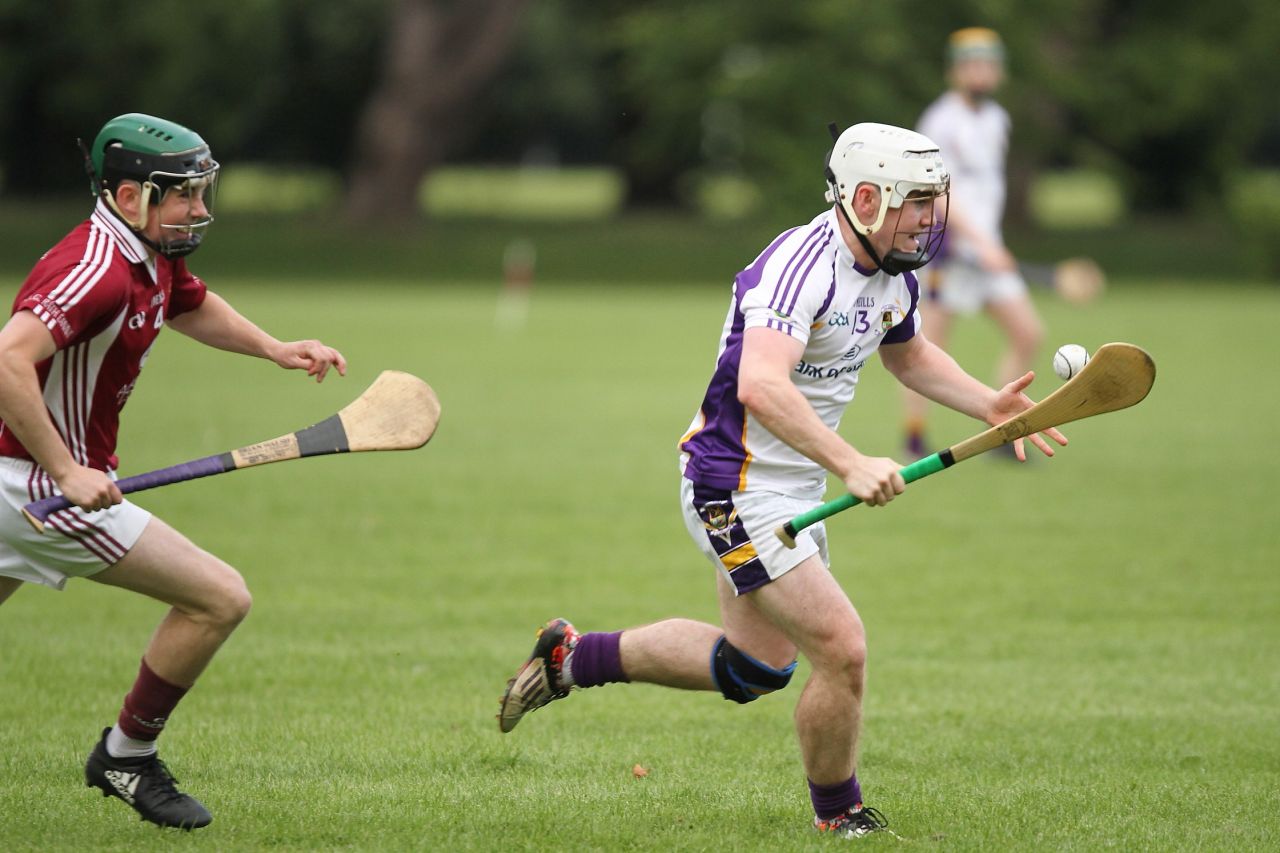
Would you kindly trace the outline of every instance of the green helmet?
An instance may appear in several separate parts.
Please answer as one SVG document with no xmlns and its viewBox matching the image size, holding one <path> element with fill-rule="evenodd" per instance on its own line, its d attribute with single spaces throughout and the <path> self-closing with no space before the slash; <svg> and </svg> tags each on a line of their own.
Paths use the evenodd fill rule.
<svg viewBox="0 0 1280 853">
<path fill-rule="evenodd" d="M 212 157 L 208 144 L 195 132 L 174 122 L 140 113 L 130 113 L 113 118 L 105 124 L 96 137 L 88 154 L 95 181 L 95 190 L 104 194 L 109 205 L 124 220 L 113 198 L 121 180 L 133 180 L 141 184 L 149 204 L 158 204 L 170 188 L 198 191 L 206 210 L 211 209 L 214 186 L 220 166 Z M 179 257 L 195 251 L 213 217 L 208 215 L 197 220 L 173 224 L 161 223 L 161 239 L 155 244 L 140 233 L 140 238 L 167 257 Z M 148 218 L 147 206 L 143 206 L 139 222 L 124 221 L 136 232 L 143 232 Z"/>
</svg>

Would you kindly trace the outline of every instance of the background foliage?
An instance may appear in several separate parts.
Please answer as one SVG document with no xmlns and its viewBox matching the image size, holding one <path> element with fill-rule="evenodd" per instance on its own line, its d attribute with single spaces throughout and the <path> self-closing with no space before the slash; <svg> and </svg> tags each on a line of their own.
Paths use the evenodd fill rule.
<svg viewBox="0 0 1280 853">
<path fill-rule="evenodd" d="M 1273 48 L 1280 38 L 1280 6 L 1268 0 L 1163 0 L 968 0 L 944 5 L 916 0 L 806 0 L 782 5 L 719 0 L 624 3 L 614 0 L 543 0 L 528 5 L 507 61 L 483 92 L 446 121 L 450 135 L 465 129 L 443 162 L 610 163 L 624 172 L 632 204 L 668 204 L 688 199 L 707 177 L 740 174 L 761 187 L 770 204 L 795 211 L 812 205 L 815 170 L 826 147 L 825 123 L 876 120 L 909 125 L 941 87 L 945 36 L 956 27 L 979 24 L 997 27 L 1009 45 L 1011 80 L 1003 99 L 1015 117 L 1014 184 L 1039 169 L 1069 165 L 1099 166 L 1118 178 L 1129 200 L 1145 209 L 1184 210 L 1198 204 L 1221 210 L 1225 183 L 1245 165 L 1280 165 L 1280 67 Z M 38 4 L 9 0 L 0 9 L 0 165 L 6 194 L 76 187 L 72 139 L 92 134 L 108 116 L 131 110 L 156 112 L 198 127 L 226 162 L 257 160 L 348 169 L 358 114 L 377 83 L 380 52 L 405 0 L 344 0 L 338 3 L 266 0 L 190 6 L 177 20 L 142 0 L 57 0 Z M 452 8 L 445 0 L 416 0 L 420 4 Z"/>
</svg>

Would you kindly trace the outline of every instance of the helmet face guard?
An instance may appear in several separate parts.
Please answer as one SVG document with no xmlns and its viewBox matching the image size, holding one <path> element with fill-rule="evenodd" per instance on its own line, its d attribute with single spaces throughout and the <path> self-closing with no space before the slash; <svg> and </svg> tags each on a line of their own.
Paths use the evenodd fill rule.
<svg viewBox="0 0 1280 853">
<path fill-rule="evenodd" d="M 945 233 L 950 177 L 943 164 L 938 146 L 922 134 L 888 125 L 863 123 L 849 128 L 837 136 L 826 169 L 828 203 L 836 204 L 858 240 L 880 269 L 892 275 L 920 268 L 937 253 Z M 872 223 L 864 224 L 853 210 L 852 204 L 857 188 L 865 184 L 873 185 L 879 193 L 879 205 Z M 898 210 L 890 249 L 882 258 L 867 238 L 884 228 L 890 210 Z M 923 229 L 908 222 L 903 228 L 903 214 L 910 211 L 917 222 L 923 218 L 916 206 L 928 203 L 932 209 Z M 898 248 L 901 238 L 909 238 L 917 246 L 910 250 Z"/>
<path fill-rule="evenodd" d="M 894 197 L 901 196 L 905 201 L 896 207 L 898 211 L 892 247 L 880 261 L 879 266 L 886 272 L 893 275 L 918 269 L 926 264 L 936 256 L 942 247 L 947 221 L 949 205 L 949 181 L 944 189 L 919 187 L 913 189 L 899 184 L 894 191 Z M 922 229 L 903 224 L 902 219 L 916 205 L 929 204 L 932 208 L 928 226 Z M 898 249 L 898 243 L 904 238 L 914 241 L 917 247 L 913 250 Z M 874 257 L 876 253 L 870 249 L 866 237 L 855 228 L 855 234 Z M 881 218 L 889 218 L 882 211 Z"/>
<path fill-rule="evenodd" d="M 154 171 L 143 185 L 144 195 L 150 197 L 159 196 L 160 202 L 156 209 L 160 228 L 157 251 L 169 258 L 183 257 L 195 251 L 200 245 L 209 226 L 214 220 L 213 209 L 217 186 L 218 166 L 215 162 L 208 171 L 192 176 Z M 146 214 L 144 209 L 142 227 L 145 228 Z"/>
</svg>

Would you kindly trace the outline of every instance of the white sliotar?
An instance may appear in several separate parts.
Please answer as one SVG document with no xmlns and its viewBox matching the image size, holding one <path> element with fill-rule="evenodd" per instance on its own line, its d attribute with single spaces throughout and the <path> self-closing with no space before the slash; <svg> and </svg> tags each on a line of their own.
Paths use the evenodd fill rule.
<svg viewBox="0 0 1280 853">
<path fill-rule="evenodd" d="M 1053 361 L 1054 372 L 1063 380 L 1068 380 L 1079 373 L 1089 360 L 1089 353 L 1083 346 L 1076 344 L 1068 344 L 1061 347 L 1056 351 Z"/>
</svg>

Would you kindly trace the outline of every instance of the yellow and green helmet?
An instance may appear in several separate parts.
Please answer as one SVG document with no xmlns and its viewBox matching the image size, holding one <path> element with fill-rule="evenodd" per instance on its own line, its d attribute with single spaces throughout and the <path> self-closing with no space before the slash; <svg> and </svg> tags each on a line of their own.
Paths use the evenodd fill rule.
<svg viewBox="0 0 1280 853">
<path fill-rule="evenodd" d="M 991 29 L 982 27 L 970 27 L 954 31 L 948 39 L 947 52 L 948 63 L 953 64 L 968 60 L 977 59 L 1003 63 L 1005 59 L 1005 51 L 1003 43 L 998 33 Z"/>
</svg>

